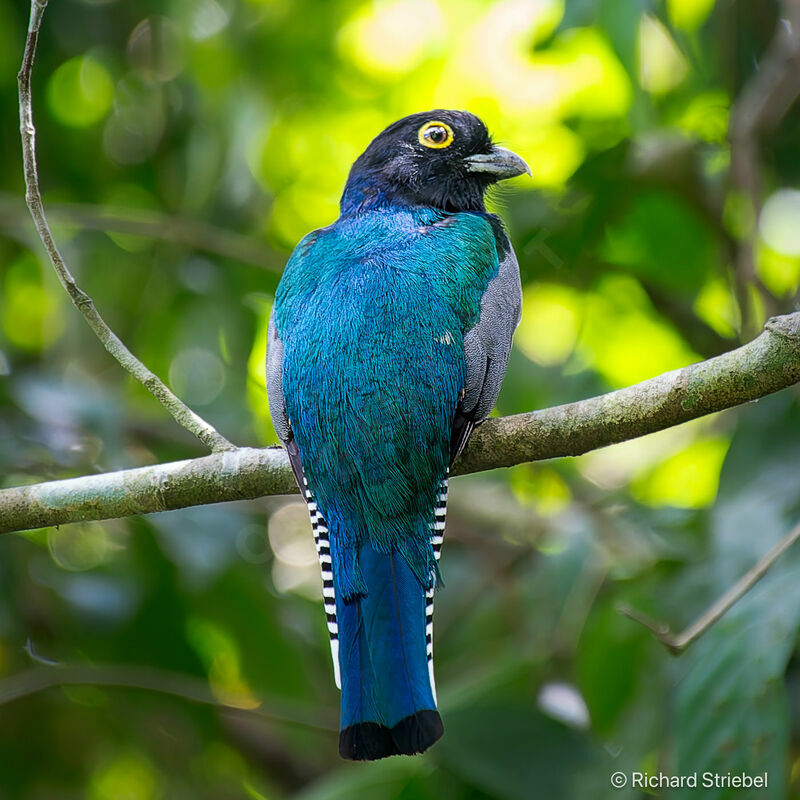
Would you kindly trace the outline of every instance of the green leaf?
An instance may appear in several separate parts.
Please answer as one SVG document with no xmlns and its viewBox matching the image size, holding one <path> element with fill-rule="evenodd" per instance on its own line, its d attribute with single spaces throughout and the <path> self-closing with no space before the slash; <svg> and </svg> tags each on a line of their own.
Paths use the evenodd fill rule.
<svg viewBox="0 0 800 800">
<path fill-rule="evenodd" d="M 647 641 L 647 633 L 643 628 L 631 625 L 629 621 L 622 617 L 611 603 L 606 602 L 598 605 L 588 619 L 580 640 L 576 662 L 578 685 L 589 709 L 594 729 L 601 733 L 609 731 L 623 709 L 635 692 L 641 662 L 642 650 Z"/>
<path fill-rule="evenodd" d="M 571 788 L 594 758 L 590 744 L 581 734 L 543 715 L 532 708 L 499 706 L 465 708 L 446 715 L 446 734 L 436 746 L 435 755 L 454 773 L 484 790 L 500 800 L 533 800 L 572 797 Z"/>
<path fill-rule="evenodd" d="M 783 677 L 794 646 L 800 618 L 800 549 L 794 548 L 687 653 L 676 699 L 677 774 L 710 772 L 754 775 L 769 773 L 767 789 L 705 788 L 703 798 L 718 800 L 725 798 L 784 798 L 787 778 L 789 731 L 788 700 Z M 719 499 L 712 515 L 713 548 L 706 571 L 709 592 L 716 597 L 797 523 L 797 487 L 800 483 L 800 462 L 795 451 L 800 428 L 800 412 L 788 393 L 765 401 L 744 421 L 734 440 L 722 474 Z"/>
</svg>

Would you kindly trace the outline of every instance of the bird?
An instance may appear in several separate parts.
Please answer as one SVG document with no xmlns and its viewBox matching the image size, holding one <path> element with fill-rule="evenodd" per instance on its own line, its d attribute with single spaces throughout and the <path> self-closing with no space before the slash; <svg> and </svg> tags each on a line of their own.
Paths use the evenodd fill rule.
<svg viewBox="0 0 800 800">
<path fill-rule="evenodd" d="M 498 397 L 522 303 L 518 262 L 500 218 L 485 209 L 486 191 L 498 181 L 531 172 L 522 157 L 494 143 L 484 122 L 467 111 L 438 109 L 402 117 L 376 136 L 352 165 L 340 202 L 340 216 L 333 224 L 307 234 L 292 251 L 276 291 L 267 332 L 267 389 L 270 414 L 308 508 L 322 574 L 324 602 L 336 682 L 341 691 L 339 755 L 360 761 L 423 753 L 443 735 L 433 671 L 433 597 L 442 582 L 439 560 L 444 534 L 449 470 L 477 426 L 487 418 Z"/>
</svg>

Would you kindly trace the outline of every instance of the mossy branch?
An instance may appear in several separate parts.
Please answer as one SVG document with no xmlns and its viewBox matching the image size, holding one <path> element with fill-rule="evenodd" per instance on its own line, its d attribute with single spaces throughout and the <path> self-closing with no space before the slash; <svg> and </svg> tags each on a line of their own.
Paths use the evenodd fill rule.
<svg viewBox="0 0 800 800">
<path fill-rule="evenodd" d="M 476 472 L 550 458 L 579 455 L 591 450 L 641 436 L 762 397 L 800 382 L 800 312 L 770 319 L 761 335 L 749 343 L 728 353 L 611 393 L 565 405 L 488 421 L 475 432 L 466 451 L 454 466 L 454 475 Z M 89 520 L 98 520 L 264 496 L 293 493 L 296 489 L 285 452 L 280 448 L 240 448 L 195 459 L 0 490 L 0 533 Z"/>
</svg>

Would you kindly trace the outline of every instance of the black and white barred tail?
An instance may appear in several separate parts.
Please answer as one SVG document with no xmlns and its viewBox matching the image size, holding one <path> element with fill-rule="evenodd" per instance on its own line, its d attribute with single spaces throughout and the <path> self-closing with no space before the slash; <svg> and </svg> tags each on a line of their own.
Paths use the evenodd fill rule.
<svg viewBox="0 0 800 800">
<path fill-rule="evenodd" d="M 323 587 L 323 598 L 329 634 L 335 681 L 337 688 L 341 689 L 341 680 L 339 656 L 339 635 L 336 611 L 336 600 L 333 576 L 328 526 L 319 509 L 309 488 L 307 480 L 303 476 L 303 493 L 309 512 L 315 544 L 320 564 Z"/>
<path fill-rule="evenodd" d="M 446 512 L 448 493 L 448 479 L 446 476 L 440 483 L 437 491 L 434 509 L 434 520 L 431 524 L 431 543 L 437 563 L 440 558 L 446 521 Z M 426 640 L 428 667 L 432 691 L 436 700 L 436 694 L 433 661 L 433 619 L 435 586 L 426 591 Z"/>
<path fill-rule="evenodd" d="M 308 508 L 315 544 L 320 564 L 323 587 L 323 598 L 329 635 L 336 687 L 341 689 L 341 680 L 339 656 L 339 635 L 336 611 L 336 602 L 328 526 L 310 490 L 307 481 L 303 475 L 303 495 Z M 430 526 L 431 543 L 437 563 L 440 558 L 444 535 L 448 494 L 448 477 L 440 482 L 436 495 L 434 510 L 434 519 Z M 435 586 L 426 591 L 426 626 L 425 633 L 428 667 L 432 691 L 435 699 L 436 693 L 433 663 L 433 619 Z"/>
</svg>

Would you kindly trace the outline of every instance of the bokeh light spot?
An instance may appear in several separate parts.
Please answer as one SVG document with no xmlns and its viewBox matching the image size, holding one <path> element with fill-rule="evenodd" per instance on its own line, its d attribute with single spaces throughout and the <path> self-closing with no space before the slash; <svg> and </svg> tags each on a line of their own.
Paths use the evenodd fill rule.
<svg viewBox="0 0 800 800">
<path fill-rule="evenodd" d="M 150 84 L 130 73 L 117 84 L 115 95 L 115 107 L 104 128 L 104 145 L 109 158 L 120 164 L 135 164 L 143 162 L 155 152 L 162 135 L 166 122 L 166 114 L 165 101 L 161 87 Z"/>
<path fill-rule="evenodd" d="M 585 154 L 583 142 L 579 136 L 563 125 L 549 125 L 535 128 L 514 137 L 515 150 L 524 153 L 532 173 L 532 177 L 521 176 L 518 180 L 518 185 L 522 187 L 539 186 L 559 186 L 564 184 L 581 164 Z"/>
<path fill-rule="evenodd" d="M 141 753 L 134 751 L 119 753 L 111 760 L 99 766 L 92 778 L 88 794 L 90 800 L 154 800 L 161 797 L 161 779 L 152 763 Z"/>
<path fill-rule="evenodd" d="M 240 658 L 236 642 L 232 636 L 221 627 L 206 619 L 192 618 L 186 623 L 187 638 L 196 651 L 206 667 L 212 692 L 221 703 L 235 708 L 248 709 L 257 708 L 260 704 L 241 675 Z"/>
<path fill-rule="evenodd" d="M 713 504 L 717 491 L 721 467 L 729 446 L 729 440 L 717 437 L 698 440 L 658 465 L 652 470 L 634 480 L 631 487 L 634 497 L 643 503 L 653 506 L 667 505 L 684 508 L 700 508 Z"/>
<path fill-rule="evenodd" d="M 228 25 L 230 18 L 228 11 L 215 0 L 196 0 L 192 5 L 192 12 L 190 34 L 196 41 L 205 40 L 219 33 Z"/>
<path fill-rule="evenodd" d="M 112 537 L 110 529 L 103 523 L 80 523 L 66 526 L 62 529 L 49 528 L 47 537 L 48 547 L 52 558 L 62 568 L 71 571 L 82 571 L 92 569 L 108 561 L 122 546 L 117 538 Z"/>
<path fill-rule="evenodd" d="M 715 4 L 715 0 L 666 0 L 667 14 L 672 25 L 691 33 L 697 30 L 705 21 L 711 12 Z"/>
<path fill-rule="evenodd" d="M 155 16 L 143 20 L 135 26 L 129 37 L 127 46 L 128 58 L 135 72 L 144 80 L 150 82 L 165 82 L 171 80 L 180 73 L 184 65 L 182 41 L 179 29 L 173 22 L 165 17 Z"/>
<path fill-rule="evenodd" d="M 298 501 L 286 504 L 270 517 L 268 532 L 270 545 L 276 557 L 291 566 L 301 567 L 316 563 L 317 559 L 313 539 L 310 535 L 308 513 L 305 503 Z"/>
<path fill-rule="evenodd" d="M 689 72 L 685 58 L 664 25 L 656 18 L 648 14 L 643 14 L 640 21 L 637 46 L 638 52 L 640 84 L 645 90 L 654 94 L 661 94 L 669 92 L 681 83 Z"/>
<path fill-rule="evenodd" d="M 768 247 L 762 241 L 756 249 L 756 273 L 767 288 L 777 297 L 782 297 L 793 295 L 797 290 L 800 283 L 800 257 L 777 252 Z"/>
<path fill-rule="evenodd" d="M 555 516 L 568 508 L 572 499 L 572 493 L 567 483 L 555 469 L 539 465 L 524 464 L 512 469 L 511 474 L 511 487 L 517 500 L 521 505 L 533 507 L 540 516 L 547 517 Z"/>
<path fill-rule="evenodd" d="M 205 405 L 214 401 L 223 389 L 226 378 L 224 364 L 216 354 L 203 348 L 188 348 L 178 353 L 173 359 L 169 371 L 169 380 L 174 392 L 189 404 Z"/>
<path fill-rule="evenodd" d="M 759 232 L 764 241 L 770 248 L 778 253 L 788 256 L 800 256 L 800 226 L 798 222 L 800 218 L 800 191 L 793 189 L 780 189 L 769 197 L 764 204 L 759 219 Z"/>
<path fill-rule="evenodd" d="M 114 92 L 113 83 L 108 71 L 101 63 L 89 56 L 73 58 L 65 62 L 53 73 L 48 82 L 46 94 L 48 106 L 54 117 L 64 125 L 79 128 L 87 127 L 104 118 L 111 107 Z"/>
<path fill-rule="evenodd" d="M 597 290 L 587 297 L 585 322 L 579 339 L 578 351 L 611 386 L 617 388 L 640 382 L 653 376 L 701 360 L 688 346 L 677 332 L 654 313 L 648 298 L 637 281 L 629 277 L 617 275 L 605 278 L 599 282 Z"/>
<path fill-rule="evenodd" d="M 396 2 L 364 3 L 339 33 L 339 48 L 341 53 L 359 67 L 362 71 L 373 75 L 390 77 L 403 74 L 418 66 L 435 48 L 444 34 L 444 22 L 437 3 L 433 0 L 394 0 Z"/>
<path fill-rule="evenodd" d="M 562 363 L 566 360 L 574 348 L 577 340 L 580 321 L 580 295 L 570 288 L 557 284 L 534 284 L 525 287 L 523 298 L 523 308 L 521 321 L 515 336 L 515 343 L 530 359 L 543 366 L 551 366 Z"/>
<path fill-rule="evenodd" d="M 272 578 L 276 589 L 282 593 L 293 592 L 315 599 L 321 597 L 321 583 L 320 572 L 306 505 L 300 501 L 288 503 L 270 516 L 268 531 L 268 538 L 275 557 L 272 570 Z"/>
<path fill-rule="evenodd" d="M 41 267 L 32 255 L 23 255 L 7 268 L 0 298 L 0 314 L 3 330 L 9 341 L 21 349 L 35 351 L 45 349 L 58 341 L 64 331 L 64 320 L 61 308 L 61 294 L 46 289 L 42 282 Z"/>
<path fill-rule="evenodd" d="M 720 278 L 713 278 L 706 282 L 696 297 L 693 308 L 697 315 L 720 335 L 727 337 L 733 337 L 740 326 L 740 316 L 738 306 L 728 284 Z"/>
<path fill-rule="evenodd" d="M 626 441 L 604 448 L 588 452 L 577 459 L 576 463 L 582 475 L 591 482 L 605 490 L 614 490 L 622 488 L 635 477 L 651 471 L 658 465 L 688 446 L 701 435 L 706 424 L 706 420 L 696 420 L 677 427 L 670 428 L 653 433 L 645 437 Z"/>
</svg>

